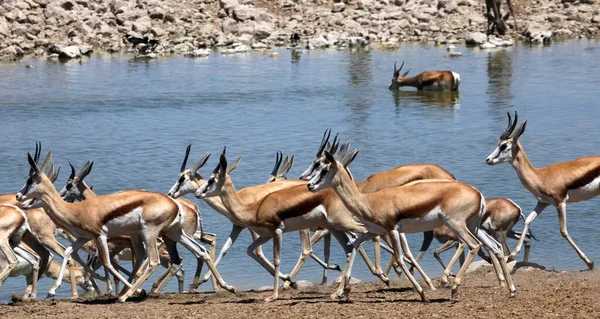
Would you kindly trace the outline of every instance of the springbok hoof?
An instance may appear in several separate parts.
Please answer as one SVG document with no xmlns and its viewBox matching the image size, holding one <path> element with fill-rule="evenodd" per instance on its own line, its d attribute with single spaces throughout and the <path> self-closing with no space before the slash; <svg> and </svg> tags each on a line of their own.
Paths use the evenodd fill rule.
<svg viewBox="0 0 600 319">
<path fill-rule="evenodd" d="M 451 294 L 451 299 L 454 300 L 456 299 L 458 293 L 457 289 L 452 289 Z"/>
<path fill-rule="evenodd" d="M 55 293 L 51 293 L 49 292 L 46 297 L 45 299 L 54 299 L 55 297 Z"/>
<path fill-rule="evenodd" d="M 338 265 L 336 264 L 332 266 L 331 270 L 340 271 L 341 271 L 341 267 Z"/>
<path fill-rule="evenodd" d="M 228 285 L 224 285 L 222 288 L 230 292 L 231 293 L 236 294 L 236 289 L 232 286 Z"/>
<path fill-rule="evenodd" d="M 588 266 L 590 270 L 593 270 L 594 268 L 594 261 L 590 261 L 590 263 L 587 263 Z"/>
<path fill-rule="evenodd" d="M 271 302 L 276 300 L 279 298 L 276 296 L 272 296 L 267 298 L 266 297 L 265 302 Z"/>
</svg>

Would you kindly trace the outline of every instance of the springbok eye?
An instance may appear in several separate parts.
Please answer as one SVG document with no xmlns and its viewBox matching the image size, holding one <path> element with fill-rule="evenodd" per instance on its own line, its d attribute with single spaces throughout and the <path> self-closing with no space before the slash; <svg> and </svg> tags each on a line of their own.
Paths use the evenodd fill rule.
<svg viewBox="0 0 600 319">
<path fill-rule="evenodd" d="M 500 146 L 500 150 L 501 152 L 505 150 L 507 146 L 507 144 L 505 143 Z"/>
<path fill-rule="evenodd" d="M 184 182 L 185 178 L 186 177 L 182 175 L 179 179 L 178 182 L 180 184 L 182 184 Z"/>
<path fill-rule="evenodd" d="M 71 189 L 73 185 L 70 183 L 69 183 L 64 187 L 68 190 L 70 190 Z"/>
</svg>

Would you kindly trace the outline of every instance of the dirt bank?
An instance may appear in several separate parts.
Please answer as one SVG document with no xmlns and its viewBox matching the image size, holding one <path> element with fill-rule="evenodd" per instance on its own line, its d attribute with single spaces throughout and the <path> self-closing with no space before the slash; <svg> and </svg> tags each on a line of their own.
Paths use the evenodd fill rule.
<svg viewBox="0 0 600 319">
<path fill-rule="evenodd" d="M 277 0 L 22 0 L 3 0 L 0 4 L 0 56 L 8 59 L 27 54 L 43 56 L 71 45 L 84 45 L 82 51 L 118 51 L 131 46 L 123 42 L 123 36 L 127 33 L 159 39 L 161 43 L 160 51 L 167 53 L 188 53 L 200 48 L 224 47 L 237 43 L 258 47 L 288 45 L 290 33 L 300 33 L 302 47 L 317 48 L 335 46 L 371 44 L 378 47 L 394 46 L 403 41 L 434 41 L 441 44 L 463 41 L 468 34 L 475 31 L 485 31 L 484 6 L 480 0 Z M 554 37 L 564 38 L 595 37 L 599 35 L 600 13 L 596 0 L 524 0 L 515 3 L 518 22 L 521 31 L 530 25 L 533 29 L 554 31 Z M 507 22 L 514 28 L 513 19 Z"/>
<path fill-rule="evenodd" d="M 237 295 L 220 292 L 216 294 L 166 294 L 131 300 L 124 304 L 114 304 L 114 299 L 66 301 L 41 301 L 0 305 L 0 312 L 4 318 L 63 318 L 67 317 L 88 318 L 182 318 L 190 317 L 205 318 L 301 318 L 308 317 L 315 318 L 336 317 L 407 318 L 441 317 L 448 318 L 466 317 L 541 318 L 597 318 L 600 314 L 600 271 L 564 272 L 553 272 L 521 267 L 514 276 L 518 289 L 517 297 L 509 299 L 507 291 L 496 286 L 495 276 L 486 270 L 479 270 L 468 275 L 456 301 L 449 300 L 450 290 L 443 288 L 427 292 L 430 303 L 421 303 L 406 281 L 395 281 L 390 289 L 379 283 L 354 284 L 349 301 L 338 302 L 327 298 L 334 289 L 329 287 L 315 287 L 283 292 L 281 299 L 272 303 L 265 303 L 261 300 L 270 294 L 249 291 L 241 292 Z"/>
</svg>

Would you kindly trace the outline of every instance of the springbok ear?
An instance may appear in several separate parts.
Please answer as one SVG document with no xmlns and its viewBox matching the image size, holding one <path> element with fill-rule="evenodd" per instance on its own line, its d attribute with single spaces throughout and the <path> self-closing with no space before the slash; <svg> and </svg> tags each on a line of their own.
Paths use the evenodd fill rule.
<svg viewBox="0 0 600 319">
<path fill-rule="evenodd" d="M 31 174 L 32 173 L 38 175 L 39 175 L 40 171 L 35 161 L 32 157 L 30 153 L 28 153 L 28 161 L 30 165 L 31 169 L 30 176 Z"/>
<path fill-rule="evenodd" d="M 227 167 L 226 171 L 228 175 L 229 174 L 234 170 L 235 170 L 238 165 L 239 164 L 241 160 L 243 155 L 240 155 L 231 165 L 227 166 Z"/>
<path fill-rule="evenodd" d="M 402 77 L 406 77 L 408 73 L 409 73 L 411 69 L 408 70 L 404 73 L 403 73 Z"/>
<path fill-rule="evenodd" d="M 76 172 L 74 167 L 69 161 L 69 165 L 71 169 L 71 172 L 68 179 L 71 180 L 73 180 L 75 178 L 76 174 Z"/>
<path fill-rule="evenodd" d="M 88 161 L 82 169 L 78 175 L 79 182 L 82 182 L 85 177 L 91 172 L 93 164 L 93 161 Z"/>
<path fill-rule="evenodd" d="M 350 165 L 354 160 L 358 154 L 360 150 L 356 149 L 352 151 L 347 157 L 342 160 L 343 165 L 346 167 Z"/>
<path fill-rule="evenodd" d="M 280 173 L 284 178 L 286 175 L 290 170 L 293 165 L 294 157 L 295 156 L 290 156 L 292 157 L 288 159 L 286 155 L 286 160 L 287 160 L 285 164 Z"/>
<path fill-rule="evenodd" d="M 50 162 L 51 164 L 52 156 L 52 151 L 48 151 L 48 152 L 40 169 L 43 172 L 45 172 L 49 166 Z"/>
<path fill-rule="evenodd" d="M 335 168 L 337 165 L 336 161 L 332 154 L 329 151 L 325 150 L 324 152 L 326 159 L 326 161 L 334 165 Z"/>
<path fill-rule="evenodd" d="M 514 142 L 518 141 L 518 140 L 520 137 L 524 132 L 526 127 L 527 121 L 524 121 L 514 132 L 512 136 Z"/>
<path fill-rule="evenodd" d="M 195 173 L 196 172 L 205 165 L 211 154 L 210 152 L 207 152 L 199 161 L 193 164 L 190 170 Z"/>
<path fill-rule="evenodd" d="M 50 174 L 49 178 L 52 183 L 54 183 L 57 179 L 60 172 L 61 167 L 59 165 L 56 171 L 54 171 L 54 164 L 52 163 L 50 167 L 50 169 L 49 174 Z"/>
</svg>

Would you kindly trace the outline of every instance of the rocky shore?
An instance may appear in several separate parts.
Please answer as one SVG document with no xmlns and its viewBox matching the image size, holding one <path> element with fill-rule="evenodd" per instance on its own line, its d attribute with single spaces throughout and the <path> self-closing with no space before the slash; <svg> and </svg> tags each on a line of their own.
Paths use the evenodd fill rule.
<svg viewBox="0 0 600 319">
<path fill-rule="evenodd" d="M 299 47 L 313 49 L 335 46 L 358 46 L 369 45 L 374 48 L 396 47 L 400 42 L 412 41 L 433 42 L 439 44 L 464 42 L 468 37 L 473 38 L 473 32 L 484 32 L 486 27 L 485 6 L 480 0 L 349 0 L 345 2 L 338 0 L 178 0 L 1 0 L 0 5 L 0 58 L 11 59 L 24 55 L 43 56 L 69 50 L 74 57 L 94 51 L 116 52 L 133 47 L 123 39 L 126 34 L 160 40 L 157 52 L 183 54 L 204 53 L 200 49 L 219 47 L 225 49 L 243 51 L 248 48 L 264 48 L 289 45 L 290 34 L 296 33 L 300 35 Z M 498 43 L 528 37 L 577 38 L 596 38 L 600 33 L 600 6 L 593 0 L 524 0 L 514 2 L 519 32 L 514 31 L 502 39 L 492 39 Z M 512 30 L 516 28 L 512 18 L 507 21 Z M 501 8 L 506 11 L 505 3 Z"/>
</svg>

